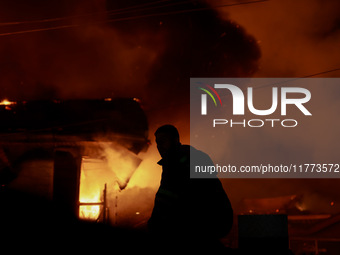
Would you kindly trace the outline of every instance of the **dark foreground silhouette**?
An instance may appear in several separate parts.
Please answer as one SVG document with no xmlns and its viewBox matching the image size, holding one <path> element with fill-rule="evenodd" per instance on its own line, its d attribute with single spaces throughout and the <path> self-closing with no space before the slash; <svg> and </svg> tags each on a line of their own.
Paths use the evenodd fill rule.
<svg viewBox="0 0 340 255">
<path fill-rule="evenodd" d="M 87 254 L 94 251 L 97 253 L 104 252 L 127 254 L 168 254 L 168 252 L 183 251 L 188 250 L 190 239 L 183 241 L 184 247 L 174 246 L 168 243 L 160 242 L 146 230 L 124 229 L 98 223 L 82 221 L 71 215 L 66 213 L 51 201 L 24 193 L 2 189 L 0 196 L 1 209 L 0 213 L 1 245 L 0 251 L 4 253 L 23 253 L 48 254 L 58 252 L 79 254 L 83 253 Z"/>
<path fill-rule="evenodd" d="M 192 165 L 198 164 L 203 165 L 214 165 L 208 155 L 188 145 L 182 145 L 179 141 L 179 135 L 177 130 L 174 126 L 166 125 L 159 128 L 155 133 L 157 146 L 162 159 L 158 162 L 162 167 L 162 177 L 159 189 L 156 194 L 154 208 L 150 219 L 148 225 L 151 232 L 156 238 L 158 243 L 163 243 L 163 247 L 185 247 L 190 251 L 200 250 L 223 249 L 223 246 L 219 242 L 219 238 L 228 234 L 233 224 L 233 211 L 229 200 L 218 178 L 204 179 L 190 179 L 190 159 L 196 161 Z"/>
</svg>

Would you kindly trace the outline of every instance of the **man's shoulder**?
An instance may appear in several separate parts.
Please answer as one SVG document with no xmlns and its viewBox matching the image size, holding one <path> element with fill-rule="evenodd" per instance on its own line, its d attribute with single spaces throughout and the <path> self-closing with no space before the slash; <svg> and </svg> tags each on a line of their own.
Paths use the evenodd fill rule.
<svg viewBox="0 0 340 255">
<path fill-rule="evenodd" d="M 197 149 L 194 147 L 190 145 L 182 145 L 183 151 L 189 155 L 190 155 L 191 159 L 197 160 L 199 159 L 204 161 L 208 160 L 211 161 L 211 160 L 208 154 L 202 151 Z"/>
</svg>

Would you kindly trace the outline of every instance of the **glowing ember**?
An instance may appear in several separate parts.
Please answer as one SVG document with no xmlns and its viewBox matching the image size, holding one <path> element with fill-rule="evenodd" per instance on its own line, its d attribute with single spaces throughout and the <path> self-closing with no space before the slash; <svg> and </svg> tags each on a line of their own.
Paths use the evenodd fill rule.
<svg viewBox="0 0 340 255">
<path fill-rule="evenodd" d="M 4 99 L 4 100 L 0 102 L 0 105 L 2 105 L 6 106 L 16 104 L 16 102 L 12 102 L 7 100 L 8 99 Z"/>
<path fill-rule="evenodd" d="M 141 100 L 137 98 L 133 98 L 133 100 L 139 103 L 141 103 Z"/>
</svg>

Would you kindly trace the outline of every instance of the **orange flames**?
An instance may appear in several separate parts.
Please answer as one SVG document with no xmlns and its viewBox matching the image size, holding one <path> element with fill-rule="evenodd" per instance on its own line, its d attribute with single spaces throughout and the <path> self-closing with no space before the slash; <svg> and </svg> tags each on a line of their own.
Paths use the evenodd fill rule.
<svg viewBox="0 0 340 255">
<path fill-rule="evenodd" d="M 79 201 L 80 202 L 79 209 L 79 218 L 82 219 L 98 221 L 97 220 L 103 221 L 103 210 L 107 210 L 105 209 L 104 198 L 107 203 L 108 196 L 107 191 L 111 192 L 115 191 L 119 189 L 117 183 L 117 178 L 113 171 L 110 168 L 110 166 L 105 159 L 84 157 L 82 159 L 81 174 L 80 178 Z M 106 190 L 106 199 L 104 196 L 104 186 Z M 88 205 L 85 203 L 94 204 L 92 205 Z M 108 219 L 106 217 L 105 221 Z"/>
<path fill-rule="evenodd" d="M 5 99 L 1 101 L 0 104 L 1 105 L 7 106 L 11 105 L 16 104 L 16 102 L 12 102 L 6 99 Z"/>
<path fill-rule="evenodd" d="M 79 201 L 80 203 L 84 202 L 88 203 L 89 202 L 101 202 L 100 193 L 101 189 L 100 189 L 98 180 L 95 178 L 96 174 L 96 170 L 101 170 L 96 168 L 100 167 L 99 162 L 95 162 L 95 160 L 87 158 L 83 158 L 82 163 L 80 180 Z M 81 205 L 79 208 L 79 217 L 82 219 L 86 219 L 95 220 L 99 217 L 100 211 L 100 206 L 98 205 L 91 206 L 87 205 Z"/>
<path fill-rule="evenodd" d="M 80 205 L 79 208 L 79 215 L 80 219 L 95 220 L 102 216 L 103 205 L 81 205 L 81 203 L 100 203 L 104 201 L 103 192 L 104 185 L 107 184 L 107 192 L 111 197 L 106 197 L 112 200 L 112 195 L 118 191 L 125 189 L 134 173 L 141 161 L 138 157 L 128 151 L 124 148 L 118 147 L 110 143 L 99 143 L 101 150 L 100 156 L 95 158 L 83 157 L 82 161 L 80 181 L 79 198 Z"/>
<path fill-rule="evenodd" d="M 4 100 L 0 102 L 0 105 L 5 106 L 6 111 L 7 110 L 11 110 L 11 107 L 9 106 L 17 104 L 15 103 L 17 102 L 12 102 L 6 99 L 4 99 Z"/>
</svg>

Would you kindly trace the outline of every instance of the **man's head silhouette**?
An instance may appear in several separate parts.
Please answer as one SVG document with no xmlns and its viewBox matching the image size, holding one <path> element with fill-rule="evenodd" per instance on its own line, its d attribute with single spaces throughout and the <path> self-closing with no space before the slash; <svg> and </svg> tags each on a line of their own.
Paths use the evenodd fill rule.
<svg viewBox="0 0 340 255">
<path fill-rule="evenodd" d="M 177 129 L 177 128 L 172 125 L 163 125 L 156 130 L 155 134 L 157 146 L 157 148 L 162 158 L 166 157 L 172 151 L 177 148 L 180 143 L 179 133 Z"/>
</svg>

